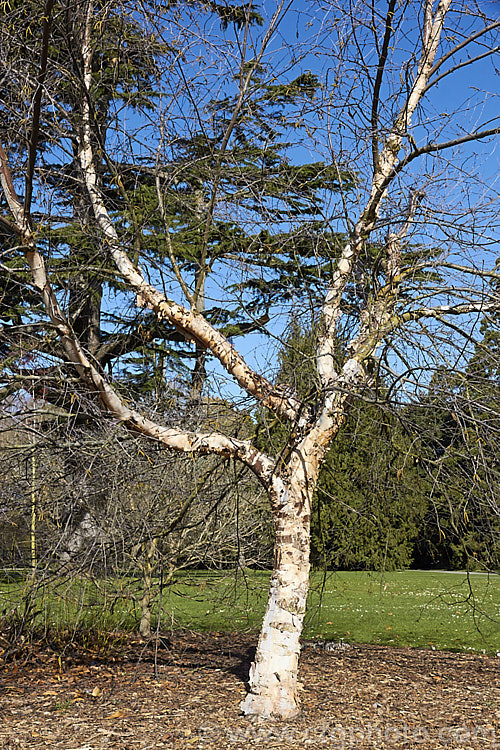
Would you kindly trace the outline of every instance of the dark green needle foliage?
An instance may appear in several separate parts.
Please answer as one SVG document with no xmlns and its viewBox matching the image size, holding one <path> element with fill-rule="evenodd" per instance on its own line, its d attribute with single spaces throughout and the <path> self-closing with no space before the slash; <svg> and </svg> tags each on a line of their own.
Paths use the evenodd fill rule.
<svg viewBox="0 0 500 750">
<path fill-rule="evenodd" d="M 381 404 L 374 403 L 375 394 L 368 390 L 352 403 L 349 415 L 340 433 L 328 453 L 321 471 L 317 489 L 314 496 L 311 521 L 312 539 L 311 555 L 313 565 L 330 569 L 359 570 L 390 570 L 409 567 L 414 561 L 415 542 L 422 530 L 422 522 L 428 506 L 424 478 L 411 451 L 411 441 L 401 428 L 397 417 Z M 302 329 L 294 320 L 281 356 L 279 378 L 294 385 L 307 403 L 314 408 L 318 385 L 315 377 L 314 346 L 315 332 Z M 268 423 L 262 414 L 258 427 L 262 442 L 285 457 L 292 435 L 278 421 Z M 339 340 L 338 351 L 340 362 L 343 346 Z M 378 398 L 383 401 L 383 391 L 379 387 Z"/>
<path fill-rule="evenodd" d="M 481 337 L 477 342 L 472 356 L 463 372 L 439 372 L 433 380 L 429 393 L 414 413 L 419 431 L 419 439 L 415 446 L 432 488 L 426 522 L 426 533 L 419 544 L 419 553 L 424 564 L 477 569 L 500 569 L 500 416 L 499 411 L 500 361 L 500 332 L 498 315 L 492 314 L 483 319 L 480 331 Z"/>
</svg>

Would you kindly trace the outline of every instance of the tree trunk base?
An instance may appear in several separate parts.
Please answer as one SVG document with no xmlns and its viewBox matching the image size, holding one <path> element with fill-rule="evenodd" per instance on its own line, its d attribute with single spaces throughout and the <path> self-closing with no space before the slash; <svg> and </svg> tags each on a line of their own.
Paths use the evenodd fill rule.
<svg viewBox="0 0 500 750">
<path fill-rule="evenodd" d="M 243 714 L 250 716 L 255 716 L 266 719 L 277 719 L 286 720 L 291 719 L 298 715 L 299 709 L 295 698 L 290 696 L 288 692 L 278 688 L 273 695 L 265 695 L 249 693 L 240 705 Z"/>
<path fill-rule="evenodd" d="M 290 719 L 299 714 L 299 702 L 297 696 L 298 683 L 297 679 L 298 661 L 300 649 L 299 639 L 302 628 L 302 617 L 282 610 L 276 600 L 279 592 L 284 590 L 277 584 L 279 579 L 277 577 L 271 587 L 271 594 L 254 661 L 251 665 L 249 677 L 249 693 L 240 705 L 244 714 L 257 716 L 261 718 Z"/>
</svg>

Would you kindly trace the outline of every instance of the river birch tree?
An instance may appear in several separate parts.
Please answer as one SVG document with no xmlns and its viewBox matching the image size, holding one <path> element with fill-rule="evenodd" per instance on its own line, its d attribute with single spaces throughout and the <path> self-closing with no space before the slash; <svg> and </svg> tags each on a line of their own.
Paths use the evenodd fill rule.
<svg viewBox="0 0 500 750">
<path fill-rule="evenodd" d="M 383 370 L 388 394 L 410 394 L 426 384 L 437 363 L 452 368 L 472 351 L 476 321 L 500 306 L 494 253 L 498 216 L 495 159 L 499 131 L 498 92 L 491 83 L 498 57 L 500 22 L 495 4 L 440 0 L 339 2 L 332 0 L 268 3 L 265 9 L 227 3 L 190 2 L 135 6 L 86 0 L 70 5 L 49 0 L 38 8 L 40 24 L 30 43 L 37 54 L 38 66 L 14 71 L 29 105 L 16 122 L 16 110 L 4 101 L 10 120 L 2 135 L 1 159 L 3 269 L 43 301 L 45 329 L 60 340 L 59 360 L 69 367 L 123 427 L 176 451 L 237 459 L 251 469 L 268 494 L 274 520 L 275 554 L 268 602 L 242 710 L 252 716 L 290 718 L 298 712 L 298 658 L 309 583 L 310 503 L 325 453 L 341 429 L 353 397 L 371 388 Z M 57 259 L 50 255 L 50 231 L 63 221 L 60 211 L 71 190 L 55 182 L 49 165 L 66 152 L 85 208 L 85 224 L 133 304 L 174 329 L 234 381 L 234 390 L 289 424 L 288 446 L 278 456 L 268 455 L 248 440 L 218 432 L 189 431 L 154 418 L 123 395 L 70 324 L 65 293 L 56 285 Z M 317 327 L 315 391 L 300 399 L 291 384 L 277 383 L 272 373 L 253 367 L 244 347 L 238 350 L 206 316 L 208 294 L 224 296 L 232 285 L 242 306 L 248 301 L 238 278 L 265 284 L 268 271 L 228 252 L 223 269 L 211 257 L 212 227 L 220 214 L 236 222 L 257 255 L 262 236 L 307 227 L 309 254 L 297 254 L 297 278 L 307 257 L 316 263 L 319 294 L 297 296 L 293 304 Z M 313 250 L 320 238 L 307 212 L 279 214 L 268 197 L 256 221 L 252 206 L 259 204 L 259 191 L 241 177 L 240 188 L 225 189 L 226 161 L 262 93 L 262 85 L 276 84 L 277 117 L 284 118 L 291 161 L 315 153 L 339 173 L 337 192 L 324 195 L 323 214 L 332 237 L 344 236 L 343 243 L 331 240 L 328 262 Z M 134 209 L 134 188 L 128 187 L 131 173 L 140 192 L 142 175 L 153 175 L 157 189 L 157 215 L 165 217 L 162 184 L 175 184 L 175 169 L 169 173 L 168 146 L 188 133 L 201 132 L 212 146 L 213 176 L 200 197 L 197 278 L 185 274 L 172 249 L 173 226 L 156 237 L 162 252 L 153 256 L 144 250 L 151 238 L 147 223 Z M 158 71 L 148 110 L 138 108 L 121 93 L 104 129 L 99 117 L 102 76 L 127 59 L 110 51 L 104 67 L 101 45 L 104 27 L 121 14 L 141 23 Z M 299 103 L 280 96 L 278 85 L 312 69 L 320 85 Z M 226 85 L 232 98 L 231 115 L 218 120 L 211 103 L 215 87 L 220 97 Z M 65 16 L 68 56 L 56 55 L 51 45 L 52 29 Z M 271 315 L 267 333 L 279 339 L 283 311 Z M 24 151 L 5 141 L 15 127 L 25 138 Z M 116 209 L 115 193 L 130 203 L 128 223 Z M 343 173 L 356 171 L 356 191 L 343 185 Z M 12 260 L 21 255 L 30 271 L 29 282 Z M 217 293 L 209 282 L 222 272 Z"/>
</svg>

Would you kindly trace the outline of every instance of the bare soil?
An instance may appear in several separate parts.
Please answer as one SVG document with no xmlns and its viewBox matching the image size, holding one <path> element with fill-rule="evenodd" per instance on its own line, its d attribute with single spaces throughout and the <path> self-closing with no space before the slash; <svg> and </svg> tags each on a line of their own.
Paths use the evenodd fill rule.
<svg viewBox="0 0 500 750">
<path fill-rule="evenodd" d="M 500 659 L 487 656 L 368 646 L 352 646 L 332 651 L 306 645 L 301 658 L 301 715 L 289 723 L 253 720 L 240 716 L 239 704 L 245 693 L 245 681 L 255 645 L 255 635 L 176 633 L 157 642 L 126 638 L 106 654 L 74 644 L 61 652 L 42 645 L 12 654 L 0 673 L 0 749 L 51 748 L 74 750 L 181 748 L 209 748 L 238 750 L 249 747 L 270 748 L 331 748 L 364 750 L 368 748 L 474 750 L 500 748 Z"/>
</svg>

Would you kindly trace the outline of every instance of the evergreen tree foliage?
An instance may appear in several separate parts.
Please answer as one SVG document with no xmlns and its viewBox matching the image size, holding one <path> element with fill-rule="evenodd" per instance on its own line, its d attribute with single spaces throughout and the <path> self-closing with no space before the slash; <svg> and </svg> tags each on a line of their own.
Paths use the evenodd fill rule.
<svg viewBox="0 0 500 750">
<path fill-rule="evenodd" d="M 429 393 L 417 409 L 417 422 L 419 430 L 418 450 L 422 467 L 426 470 L 431 489 L 429 510 L 426 522 L 426 536 L 420 544 L 419 553 L 424 563 L 456 568 L 500 569 L 500 450 L 500 418 L 498 397 L 500 381 L 500 331 L 498 314 L 484 317 L 480 330 L 483 337 L 476 344 L 473 354 L 463 372 L 440 372 L 433 379 Z"/>
<path fill-rule="evenodd" d="M 409 441 L 401 432 L 396 418 L 376 405 L 359 402 L 346 424 L 334 449 L 330 451 L 318 485 L 316 507 L 312 518 L 313 559 L 335 569 L 393 570 L 410 567 L 415 562 L 414 551 L 416 539 L 422 532 L 422 523 L 428 503 L 420 474 L 409 452 Z"/>
<path fill-rule="evenodd" d="M 78 164 L 75 123 L 82 108 L 82 63 L 79 53 L 86 6 L 78 4 L 72 8 L 49 0 L 43 8 L 37 1 L 22 3 L 13 0 L 2 19 L 2 70 L 0 74 L 0 133 L 3 143 L 8 143 L 17 190 L 27 203 L 36 183 L 46 185 L 59 209 L 55 219 L 49 219 L 42 206 L 35 206 L 32 215 L 39 238 L 57 278 L 57 289 L 67 305 L 68 318 L 82 343 L 102 366 L 111 365 L 116 357 L 138 346 L 138 329 L 127 321 L 127 332 L 117 331 L 113 319 L 103 309 L 103 293 L 121 291 L 115 275 L 102 253 L 85 202 L 86 192 L 81 181 Z M 155 96 L 156 54 L 162 46 L 118 3 L 95 3 L 94 22 L 102 32 L 93 39 L 93 63 L 98 83 L 93 91 L 92 134 L 97 148 L 103 153 L 117 112 L 148 108 Z M 40 307 L 35 295 L 30 296 L 28 276 L 23 267 L 10 258 L 10 248 L 17 242 L 7 230 L 0 235 L 6 273 L 2 279 L 0 347 L 10 356 L 3 363 L 5 369 L 23 373 L 23 352 L 31 352 L 31 373 L 43 377 L 50 366 L 65 360 L 64 351 L 55 340 L 49 327 L 46 331 L 40 323 Z M 46 380 L 42 388 L 46 398 L 61 398 Z M 13 112 L 25 113 L 22 129 Z M 109 171 L 110 166 L 103 157 L 100 172 Z M 50 89 L 52 106 L 46 106 L 46 96 Z M 26 180 L 22 180 L 27 160 L 28 166 Z M 37 153 L 36 170 L 33 160 L 35 149 Z M 44 106 L 36 107 L 37 96 Z M 37 318 L 37 326 L 29 325 Z"/>
<path fill-rule="evenodd" d="M 414 543 L 422 530 L 422 521 L 427 509 L 426 486 L 425 479 L 411 452 L 411 442 L 400 426 L 398 417 L 373 401 L 373 393 L 367 392 L 352 405 L 350 414 L 339 436 L 329 451 L 321 471 L 317 489 L 314 496 L 311 523 L 312 547 L 312 564 L 333 569 L 389 570 L 409 567 L 414 561 Z M 314 344 L 315 332 L 303 329 L 295 319 L 291 324 L 288 338 L 280 356 L 279 378 L 294 385 L 297 391 L 313 405 L 318 386 L 315 382 Z M 263 414 L 258 426 L 262 442 L 286 459 L 287 445 L 291 437 L 278 422 L 267 423 Z M 339 342 L 339 357 L 343 345 Z"/>
<path fill-rule="evenodd" d="M 481 324 L 482 339 L 478 341 L 470 361 L 462 372 L 440 372 L 435 375 L 426 394 L 415 404 L 384 409 L 383 385 L 376 394 L 368 391 L 352 405 L 350 414 L 338 438 L 329 451 L 320 475 L 312 512 L 312 563 L 335 569 L 363 569 L 386 570 L 409 567 L 441 567 L 453 569 L 498 569 L 500 565 L 500 489 L 498 389 L 499 383 L 499 341 L 498 316 L 488 316 Z M 314 348 L 315 332 L 302 329 L 297 320 L 292 320 L 286 346 L 280 354 L 280 380 L 291 383 L 313 408 L 318 387 L 315 381 Z M 261 414 L 257 428 L 264 445 L 285 458 L 294 434 L 277 421 L 268 422 Z"/>
<path fill-rule="evenodd" d="M 98 167 L 105 197 L 112 204 L 120 237 L 148 267 L 170 266 L 172 275 L 177 269 L 187 280 L 191 303 L 227 336 L 235 337 L 260 328 L 268 321 L 271 307 L 317 291 L 324 285 L 323 275 L 337 256 L 340 236 L 330 229 L 324 206 L 332 192 L 351 189 L 355 177 L 344 169 L 321 162 L 298 164 L 292 162 L 285 133 L 293 126 L 287 110 L 312 102 L 320 82 L 308 71 L 292 79 L 269 83 L 258 69 L 251 80 L 252 94 L 241 106 L 230 145 L 224 142 L 235 104 L 236 79 L 226 93 L 208 103 L 211 127 L 169 140 L 158 156 L 156 166 L 127 150 L 109 146 L 119 140 L 120 116 L 149 111 L 162 92 L 156 56 L 179 54 L 141 26 L 119 3 L 96 4 L 93 12 L 101 33 L 93 39 L 92 138 L 101 157 Z M 51 3 L 45 22 L 51 25 L 46 58 L 45 83 L 56 103 L 57 119 L 50 108 L 40 108 L 37 178 L 49 186 L 61 209 L 53 222 L 34 211 L 34 218 L 40 218 L 39 237 L 44 244 L 75 332 L 100 366 L 120 375 L 138 394 L 157 391 L 159 373 L 168 370 L 171 377 L 190 368 L 200 390 L 206 377 L 205 352 L 187 342 L 172 326 L 157 321 L 149 310 L 123 304 L 120 316 L 109 314 L 106 299 L 126 292 L 102 251 L 93 218 L 87 212 L 74 135 L 82 100 L 80 60 L 74 43 L 82 33 L 84 8 L 77 6 L 71 13 L 57 2 Z M 41 24 L 33 26 L 33 43 L 23 48 L 18 31 L 40 12 L 37 2 L 26 5 L 14 2 L 4 21 L 5 55 L 18 70 L 23 55 L 30 73 L 25 82 L 3 75 L 0 86 L 4 86 L 1 137 L 18 153 L 19 176 L 28 157 L 33 129 L 28 115 L 40 73 Z M 65 356 L 49 332 L 25 327 L 31 316 L 39 318 L 38 306 L 30 310 L 25 273 L 6 257 L 11 276 L 2 299 L 2 342 L 7 351 L 37 351 L 40 364 Z M 227 6 L 204 1 L 168 4 L 172 14 L 191 7 L 216 15 L 222 26 L 262 23 L 259 14 L 242 3 Z M 224 299 L 213 302 L 208 288 L 215 264 L 227 266 L 232 277 L 230 289 L 238 291 L 238 304 L 230 306 Z M 11 126 L 9 115 L 12 106 L 27 113 L 25 132 Z M 224 211 L 213 212 L 212 198 L 218 190 L 225 195 Z M 7 252 L 13 242 L 6 233 L 3 246 Z M 11 318 L 14 302 L 23 318 Z M 61 140 L 69 145 L 67 149 L 54 148 Z M 253 269 L 249 282 L 247 268 Z"/>
</svg>

